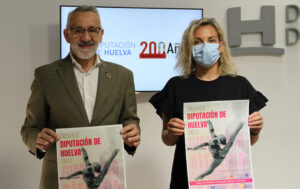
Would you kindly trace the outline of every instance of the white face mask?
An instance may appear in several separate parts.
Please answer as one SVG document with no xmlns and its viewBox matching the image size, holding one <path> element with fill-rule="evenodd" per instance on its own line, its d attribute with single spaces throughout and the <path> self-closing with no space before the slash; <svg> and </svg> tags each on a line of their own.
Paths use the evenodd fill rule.
<svg viewBox="0 0 300 189">
<path fill-rule="evenodd" d="M 212 66 L 216 63 L 220 56 L 218 49 L 219 48 L 219 44 L 217 43 L 203 43 L 199 45 L 194 45 L 192 48 L 193 58 L 195 62 L 196 62 L 203 67 L 204 67 L 208 68 Z"/>
</svg>

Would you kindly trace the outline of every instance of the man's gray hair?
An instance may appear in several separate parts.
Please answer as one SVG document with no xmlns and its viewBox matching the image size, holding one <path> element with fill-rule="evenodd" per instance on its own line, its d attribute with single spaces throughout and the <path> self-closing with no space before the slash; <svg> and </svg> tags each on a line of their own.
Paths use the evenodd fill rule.
<svg viewBox="0 0 300 189">
<path fill-rule="evenodd" d="M 66 27 L 67 28 L 71 26 L 69 25 L 71 22 L 73 15 L 78 12 L 92 12 L 96 13 L 99 18 L 100 21 L 100 16 L 98 11 L 95 6 L 94 6 L 82 5 L 84 6 L 80 6 L 75 9 L 68 14 L 68 17 Z"/>
</svg>

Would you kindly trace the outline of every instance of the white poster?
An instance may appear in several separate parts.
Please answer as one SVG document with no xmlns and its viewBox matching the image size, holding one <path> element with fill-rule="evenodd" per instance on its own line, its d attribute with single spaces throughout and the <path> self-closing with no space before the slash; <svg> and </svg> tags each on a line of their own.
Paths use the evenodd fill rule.
<svg viewBox="0 0 300 189">
<path fill-rule="evenodd" d="M 56 129 L 56 131 L 60 137 L 60 140 L 56 142 L 59 188 L 62 189 L 116 189 L 126 189 L 125 165 L 124 162 L 124 146 L 122 137 L 120 131 L 123 125 L 111 125 L 107 126 L 99 126 L 76 128 Z"/>
<path fill-rule="evenodd" d="M 249 104 L 249 100 L 235 100 L 233 101 L 218 101 L 187 103 L 184 104 L 184 120 L 186 124 L 185 132 L 186 155 L 189 185 L 190 189 L 254 189 L 251 158 L 251 154 L 250 137 L 248 124 Z"/>
</svg>

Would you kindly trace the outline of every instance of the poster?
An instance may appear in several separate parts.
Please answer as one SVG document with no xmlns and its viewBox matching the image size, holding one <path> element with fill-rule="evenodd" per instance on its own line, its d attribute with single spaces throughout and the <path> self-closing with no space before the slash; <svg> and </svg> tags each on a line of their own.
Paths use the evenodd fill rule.
<svg viewBox="0 0 300 189">
<path fill-rule="evenodd" d="M 62 189 L 126 189 L 125 165 L 124 160 L 124 146 L 122 137 L 120 131 L 123 125 L 110 125 L 108 126 L 99 126 L 76 128 L 56 129 L 56 131 L 60 137 L 60 140 L 56 142 L 59 188 Z"/>
<path fill-rule="evenodd" d="M 250 137 L 248 124 L 249 104 L 249 100 L 236 100 L 232 101 L 218 101 L 187 103 L 184 104 L 184 120 L 186 124 L 185 131 L 185 143 L 188 175 L 189 189 L 195 189 L 254 189 L 254 184 L 252 170 Z"/>
</svg>

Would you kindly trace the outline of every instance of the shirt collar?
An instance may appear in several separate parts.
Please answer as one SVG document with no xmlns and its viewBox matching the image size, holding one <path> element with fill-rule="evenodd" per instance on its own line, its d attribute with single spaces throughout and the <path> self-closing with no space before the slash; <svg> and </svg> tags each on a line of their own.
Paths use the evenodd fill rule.
<svg viewBox="0 0 300 189">
<path fill-rule="evenodd" d="M 71 58 L 73 65 L 79 69 L 80 70 L 82 70 L 82 67 L 81 66 L 76 60 L 73 56 L 71 52 L 69 54 Z M 92 69 L 94 69 L 96 67 L 100 66 L 101 62 L 98 54 L 95 55 L 97 55 L 95 61 L 95 63 Z"/>
</svg>

